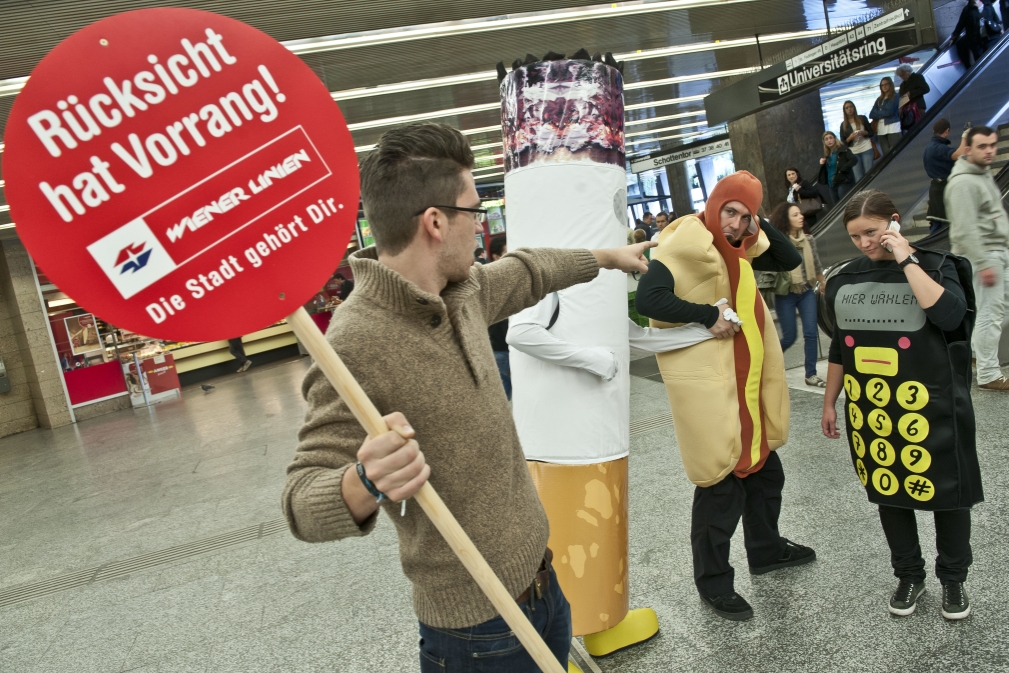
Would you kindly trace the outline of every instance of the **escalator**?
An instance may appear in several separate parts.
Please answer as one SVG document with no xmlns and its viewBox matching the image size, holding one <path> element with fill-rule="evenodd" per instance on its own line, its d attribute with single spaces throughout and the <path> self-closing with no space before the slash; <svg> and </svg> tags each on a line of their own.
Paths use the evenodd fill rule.
<svg viewBox="0 0 1009 673">
<path fill-rule="evenodd" d="M 857 254 L 842 224 L 843 208 L 852 194 L 865 189 L 878 189 L 888 194 L 903 217 L 903 222 L 910 222 L 914 213 L 927 201 L 930 180 L 925 173 L 922 159 L 924 151 L 932 136 L 931 128 L 936 119 L 944 117 L 954 123 L 952 137 L 957 136 L 965 121 L 997 128 L 1009 119 L 1009 34 L 993 45 L 981 60 L 965 74 L 954 45 L 939 52 L 918 72 L 924 75 L 932 90 L 926 98 L 927 110 L 916 128 L 904 136 L 896 148 L 877 162 L 851 192 L 820 219 L 813 230 L 820 256 L 826 268 Z M 948 235 L 938 231 L 936 237 L 929 236 L 919 242 L 948 248 Z M 1009 177 L 1004 168 L 999 175 L 1004 196 Z"/>
</svg>

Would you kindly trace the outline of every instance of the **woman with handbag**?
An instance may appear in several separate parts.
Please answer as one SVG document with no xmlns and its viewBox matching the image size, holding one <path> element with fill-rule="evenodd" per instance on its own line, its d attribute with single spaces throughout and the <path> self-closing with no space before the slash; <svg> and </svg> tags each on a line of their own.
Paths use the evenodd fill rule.
<svg viewBox="0 0 1009 673">
<path fill-rule="evenodd" d="M 993 5 L 993 0 L 983 0 L 983 5 L 980 11 L 980 25 L 981 53 L 986 53 L 990 45 L 997 41 L 1003 31 L 1003 25 Z"/>
<path fill-rule="evenodd" d="M 784 203 L 777 206 L 770 216 L 771 224 L 788 237 L 803 258 L 802 264 L 788 272 L 778 272 L 775 285 L 775 309 L 781 329 L 780 346 L 784 352 L 795 343 L 797 336 L 796 309 L 802 321 L 804 348 L 805 381 L 807 385 L 821 388 L 825 387 L 826 382 L 816 374 L 818 351 L 817 304 L 813 287 L 816 282 L 823 280 L 823 271 L 813 237 L 805 231 L 804 218 L 797 204 Z"/>
<path fill-rule="evenodd" d="M 818 215 L 823 207 L 822 199 L 818 190 L 808 181 L 803 179 L 797 168 L 787 168 L 785 174 L 788 188 L 786 202 L 798 205 L 804 217 L 807 231 L 815 223 Z"/>
<path fill-rule="evenodd" d="M 844 119 L 840 127 L 840 135 L 857 161 L 853 169 L 856 184 L 871 169 L 874 158 L 874 149 L 872 139 L 874 135 L 871 125 L 864 115 L 859 115 L 853 102 L 849 100 L 843 104 L 843 111 Z"/>
<path fill-rule="evenodd" d="M 898 99 L 900 121 L 902 131 L 907 131 L 917 123 L 927 108 L 924 96 L 930 92 L 930 87 L 924 77 L 920 73 L 916 73 L 909 64 L 903 63 L 897 67 L 896 74 L 901 83 L 898 92 Z"/>
<path fill-rule="evenodd" d="M 879 146 L 883 154 L 887 154 L 901 140 L 901 131 L 898 101 L 893 80 L 889 77 L 883 77 L 879 84 L 881 94 L 876 100 L 869 115 L 874 129 Z"/>
<path fill-rule="evenodd" d="M 823 134 L 822 139 L 824 150 L 824 157 L 820 159 L 821 166 L 819 176 L 819 182 L 828 185 L 834 203 L 839 202 L 851 189 L 855 183 L 853 169 L 857 162 L 851 152 L 841 143 L 833 132 L 828 131 Z"/>
</svg>

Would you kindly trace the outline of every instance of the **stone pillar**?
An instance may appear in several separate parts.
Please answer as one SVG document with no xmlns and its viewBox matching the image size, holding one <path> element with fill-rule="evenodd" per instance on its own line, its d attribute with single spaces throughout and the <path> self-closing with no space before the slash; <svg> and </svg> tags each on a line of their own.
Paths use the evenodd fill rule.
<svg viewBox="0 0 1009 673">
<path fill-rule="evenodd" d="M 19 240 L 5 240 L 0 248 L 0 353 L 3 357 L 12 386 L 11 393 L 0 393 L 0 437 L 36 427 L 53 428 L 69 424 L 73 421 L 68 405 L 59 366 L 53 346 L 46 311 L 41 301 L 31 259 Z"/>
<path fill-rule="evenodd" d="M 676 217 L 693 214 L 694 210 L 690 179 L 685 161 L 665 166 L 670 190 L 670 196 L 673 202 Z"/>
<path fill-rule="evenodd" d="M 758 178 L 764 186 L 763 208 L 766 216 L 777 205 L 785 201 L 787 189 L 785 179 L 785 170 L 790 167 L 798 168 L 804 179 L 815 182 L 820 167 L 819 160 L 823 155 L 822 138 L 824 131 L 822 107 L 818 91 L 814 91 L 798 98 L 770 107 L 728 124 L 735 169 L 748 171 Z"/>
</svg>

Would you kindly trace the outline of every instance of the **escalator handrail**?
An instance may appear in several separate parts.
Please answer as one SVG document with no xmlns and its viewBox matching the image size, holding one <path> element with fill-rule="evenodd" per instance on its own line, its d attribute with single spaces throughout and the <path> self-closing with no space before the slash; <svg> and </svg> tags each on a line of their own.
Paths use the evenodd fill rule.
<svg viewBox="0 0 1009 673">
<path fill-rule="evenodd" d="M 931 128 L 931 123 L 941 114 L 943 109 L 973 80 L 975 75 L 984 70 L 991 61 L 1000 54 L 1009 42 L 1009 31 L 1006 31 L 987 51 L 980 60 L 932 104 L 915 126 L 911 128 L 891 150 L 883 156 L 845 196 L 837 201 L 831 209 L 821 217 L 812 231 L 814 237 L 824 232 L 828 227 L 825 223 L 831 219 L 830 214 L 835 210 L 843 209 L 849 199 L 859 191 L 858 185 L 869 185 L 883 169 L 919 134 L 926 128 Z M 924 72 L 941 56 L 956 48 L 954 43 L 945 51 L 937 52 L 919 72 Z"/>
</svg>

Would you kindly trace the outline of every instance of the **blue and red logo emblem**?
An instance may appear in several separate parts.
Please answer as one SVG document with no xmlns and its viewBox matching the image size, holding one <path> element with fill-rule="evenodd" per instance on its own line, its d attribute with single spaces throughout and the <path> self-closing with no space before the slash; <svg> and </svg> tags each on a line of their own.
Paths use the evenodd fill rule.
<svg viewBox="0 0 1009 673">
<path fill-rule="evenodd" d="M 115 262 L 115 266 L 120 269 L 120 275 L 130 272 L 134 273 L 146 266 L 151 255 L 152 249 L 145 250 L 146 244 L 142 242 L 138 244 L 133 244 L 122 249 L 119 253 Z"/>
</svg>

